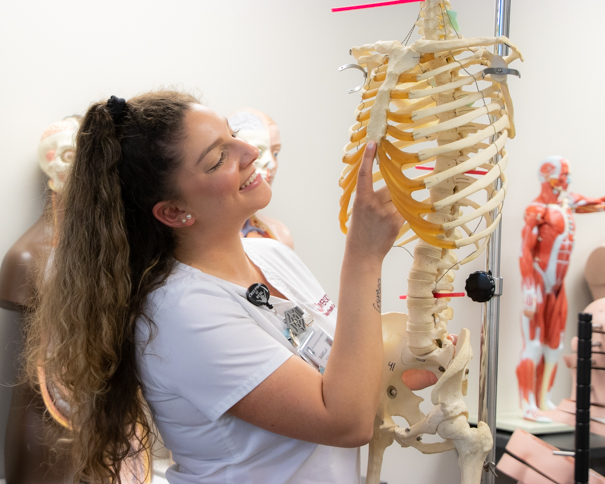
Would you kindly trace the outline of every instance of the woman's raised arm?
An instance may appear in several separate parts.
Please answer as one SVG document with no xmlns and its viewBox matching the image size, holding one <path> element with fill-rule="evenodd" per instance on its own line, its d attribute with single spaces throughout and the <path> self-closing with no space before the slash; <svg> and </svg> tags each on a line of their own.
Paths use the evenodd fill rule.
<svg viewBox="0 0 605 484">
<path fill-rule="evenodd" d="M 392 204 L 387 187 L 374 192 L 372 180 L 372 164 L 375 153 L 375 144 L 369 143 L 365 151 L 358 176 L 357 189 L 341 272 L 338 321 L 330 357 L 323 376 L 299 358 L 291 358 L 230 409 L 229 413 L 254 425 L 279 434 L 320 444 L 344 447 L 357 447 L 371 440 L 374 417 L 379 399 L 379 387 L 382 376 L 381 281 L 382 262 L 395 240 L 404 220 Z"/>
</svg>

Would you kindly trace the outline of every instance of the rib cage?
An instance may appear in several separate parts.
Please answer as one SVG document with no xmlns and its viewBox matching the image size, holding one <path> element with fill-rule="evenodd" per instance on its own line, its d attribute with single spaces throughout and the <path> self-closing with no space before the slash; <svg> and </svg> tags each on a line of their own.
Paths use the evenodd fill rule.
<svg viewBox="0 0 605 484">
<path fill-rule="evenodd" d="M 368 141 L 376 141 L 379 169 L 373 173 L 374 182 L 384 181 L 389 188 L 393 202 L 406 221 L 399 235 L 399 246 L 418 239 L 408 280 L 408 315 L 393 313 L 383 315 L 383 333 L 385 352 L 383 390 L 370 449 L 367 484 L 378 483 L 383 450 L 395 440 L 403 446 L 413 446 L 425 453 L 441 452 L 455 447 L 458 451 L 463 484 L 479 483 L 484 459 L 492 445 L 491 432 L 482 421 L 475 430 L 470 428 L 467 421 L 468 413 L 463 400 L 467 385 L 467 366 L 472 356 L 468 330 L 462 329 L 456 349 L 448 338 L 447 325 L 454 315 L 446 298 L 435 298 L 434 293 L 453 292 L 454 269 L 478 256 L 501 219 L 500 211 L 507 187 L 505 169 L 509 159 L 504 146 L 514 135 L 513 110 L 505 75 L 485 75 L 484 68 L 504 67 L 522 55 L 506 37 L 462 39 L 448 21 L 449 2 L 445 0 L 426 0 L 421 8 L 420 33 L 425 36 L 408 48 L 397 41 L 384 41 L 353 48 L 352 53 L 370 77 L 362 92 L 362 100 L 355 112 L 356 123 L 350 129 L 350 141 L 344 149 L 340 224 L 345 234 L 362 154 Z M 430 395 L 434 408 L 425 416 L 419 409 L 420 400 L 401 381 L 401 374 L 411 368 L 428 369 L 440 378 Z M 506 60 L 490 53 L 486 47 L 504 42 L 514 50 Z M 433 444 L 419 442 L 423 433 L 438 433 L 446 441 Z M 474 251 L 458 263 L 457 249 L 473 245 Z M 403 416 L 410 428 L 402 429 L 396 425 L 391 416 Z M 415 176 L 408 170 L 430 166 L 431 173 Z M 477 193 L 486 193 L 485 202 L 477 201 Z M 483 229 L 477 230 L 482 219 L 486 222 Z M 500 188 L 496 189 L 494 182 L 501 179 Z M 496 208 L 499 212 L 493 220 L 491 214 Z"/>
<path fill-rule="evenodd" d="M 455 249 L 472 243 L 480 250 L 497 225 L 501 216 L 492 221 L 490 212 L 501 205 L 507 188 L 505 169 L 509 159 L 503 148 L 509 136 L 510 120 L 505 108 L 505 98 L 496 83 L 475 92 L 463 90 L 467 86 L 475 87 L 475 81 L 483 76 L 481 71 L 471 76 L 465 70 L 474 65 L 489 65 L 490 53 L 481 47 L 461 61 L 456 60 L 456 55 L 468 53 L 466 48 L 437 55 L 431 54 L 422 55 L 396 41 L 354 48 L 353 53 L 361 66 L 371 70 L 371 76 L 363 91 L 362 100 L 355 113 L 357 123 L 350 129 L 350 143 L 346 146 L 343 160 L 347 165 L 342 174 L 340 184 L 344 191 L 341 201 L 340 223 L 345 233 L 351 196 L 354 191 L 361 157 L 368 140 L 378 142 L 379 172 L 374 173 L 374 181 L 384 179 L 392 194 L 394 203 L 407 222 L 400 234 L 400 238 L 412 231 L 414 235 L 403 241 L 400 246 L 418 238 L 436 247 Z M 416 192 L 436 187 L 444 182 L 456 183 L 457 192 L 437 200 L 432 197 L 419 200 L 412 195 Z M 433 173 L 412 177 L 403 172 L 411 168 L 436 165 Z M 479 233 L 473 233 L 468 224 L 482 217 L 487 220 L 487 227 Z M 452 216 L 452 221 L 432 222 L 429 214 L 448 211 Z M 487 193 L 489 202 L 480 205 L 467 197 L 481 190 Z M 488 173 L 477 178 L 464 172 L 483 169 Z M 439 146 L 417 149 L 419 145 L 436 140 Z M 497 178 L 502 178 L 502 188 L 494 191 L 492 183 Z M 476 119 L 491 115 L 491 123 L 479 123 Z M 503 155 L 499 164 L 490 161 L 498 152 Z M 461 207 L 469 207 L 471 212 L 459 217 Z M 397 55 L 396 67 L 389 59 Z"/>
</svg>

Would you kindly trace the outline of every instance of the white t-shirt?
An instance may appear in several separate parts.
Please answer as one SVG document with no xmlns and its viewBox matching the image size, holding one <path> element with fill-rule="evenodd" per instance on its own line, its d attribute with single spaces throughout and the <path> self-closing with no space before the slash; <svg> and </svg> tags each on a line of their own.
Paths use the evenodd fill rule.
<svg viewBox="0 0 605 484">
<path fill-rule="evenodd" d="M 257 307 L 245 300 L 246 289 L 178 262 L 165 285 L 150 294 L 147 301 L 148 312 L 158 329 L 148 346 L 148 325 L 140 321 L 137 326 L 137 338 L 141 349 L 138 359 L 146 399 L 152 409 L 155 421 L 166 445 L 172 452 L 175 463 L 165 474 L 170 483 L 250 484 L 357 484 L 359 480 L 359 450 L 324 446 L 281 436 L 254 426 L 225 412 L 252 390 L 296 352 L 282 332 L 287 325 L 267 307 Z M 336 321 L 336 309 L 317 281 L 292 250 L 272 239 L 242 239 L 246 253 L 271 284 L 290 301 L 272 297 L 270 301 L 280 315 L 296 304 L 312 315 L 316 323 L 333 335 Z"/>
</svg>

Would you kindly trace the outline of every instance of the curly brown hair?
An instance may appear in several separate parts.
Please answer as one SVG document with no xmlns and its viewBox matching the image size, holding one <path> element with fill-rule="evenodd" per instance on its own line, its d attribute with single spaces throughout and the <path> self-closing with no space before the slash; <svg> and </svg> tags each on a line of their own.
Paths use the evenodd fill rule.
<svg viewBox="0 0 605 484">
<path fill-rule="evenodd" d="M 119 482 L 124 459 L 150 447 L 150 427 L 146 405 L 141 395 L 142 384 L 136 365 L 135 325 L 144 322 L 153 330 L 153 321 L 145 312 L 145 299 L 150 292 L 164 283 L 172 268 L 176 241 L 174 231 L 153 217 L 152 208 L 159 201 L 176 199 L 175 172 L 180 163 L 184 115 L 191 104 L 200 102 L 192 95 L 171 91 L 159 91 L 135 97 L 126 103 L 123 118 L 115 123 L 106 102 L 95 103 L 87 111 L 77 135 L 75 160 L 64 192 L 56 248 L 41 261 L 33 312 L 28 325 L 26 362 L 29 377 L 36 383 L 38 367 L 43 367 L 47 380 L 60 389 L 68 404 L 71 435 L 70 452 L 77 482 Z"/>
</svg>

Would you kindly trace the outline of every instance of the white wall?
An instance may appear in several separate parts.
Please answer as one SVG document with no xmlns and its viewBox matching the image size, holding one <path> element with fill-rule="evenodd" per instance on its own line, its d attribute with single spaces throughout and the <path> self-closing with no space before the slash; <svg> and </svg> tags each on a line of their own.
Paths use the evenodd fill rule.
<svg viewBox="0 0 605 484">
<path fill-rule="evenodd" d="M 202 93 L 209 106 L 223 114 L 248 105 L 273 115 L 282 130 L 283 151 L 270 213 L 290 226 L 299 253 L 335 300 L 338 293 L 338 276 L 344 241 L 337 224 L 340 158 L 358 98 L 345 92 L 361 80 L 357 71 L 337 72 L 339 66 L 354 60 L 348 55 L 349 47 L 382 39 L 403 39 L 417 17 L 417 4 L 333 14 L 329 8 L 349 3 L 344 0 L 258 0 L 204 1 L 200 0 L 83 2 L 60 0 L 52 2 L 1 2 L 0 9 L 0 90 L 3 96 L 0 129 L 4 158 L 0 166 L 0 254 L 4 253 L 40 214 L 43 180 L 36 165 L 37 140 L 48 124 L 67 115 L 84 112 L 90 102 L 116 95 L 126 97 L 162 86 L 179 86 Z M 518 258 L 523 209 L 540 192 L 535 167 L 546 154 L 562 154 L 571 161 L 574 175 L 572 190 L 597 197 L 604 193 L 601 163 L 597 149 L 601 125 L 598 116 L 604 105 L 597 82 L 604 68 L 597 54 L 601 30 L 594 27 L 605 14 L 605 4 L 596 0 L 584 1 L 582 11 L 566 0 L 513 1 L 511 36 L 526 55 L 526 64 L 516 64 L 523 78 L 509 80 L 516 107 L 518 137 L 508 144 L 510 188 L 504 212 L 502 273 L 506 281 L 502 305 L 499 387 L 499 409 L 514 410 L 517 404 L 515 369 L 520 349 L 519 313 L 520 309 Z M 456 455 L 422 456 L 414 450 L 388 449 L 383 476 L 391 484 L 406 482 L 457 484 Z M 590 300 L 581 274 L 589 250 L 605 241 L 605 214 L 577 216 L 577 243 L 567 281 L 569 296 L 568 340 L 575 332 L 575 316 Z M 452 0 L 464 36 L 492 35 L 493 29 L 493 0 Z M 412 259 L 404 250 L 391 253 L 384 271 L 384 310 L 406 310 L 398 295 L 406 292 L 406 276 Z M 474 333 L 475 358 L 468 405 L 473 412 L 477 399 L 479 306 L 468 300 L 456 301 L 453 330 L 468 326 Z M 569 394 L 570 377 L 563 368 L 556 383 L 557 400 Z M 460 290 L 469 271 L 480 267 L 464 267 L 456 279 Z M 0 392 L 0 407 L 8 404 Z"/>
</svg>

